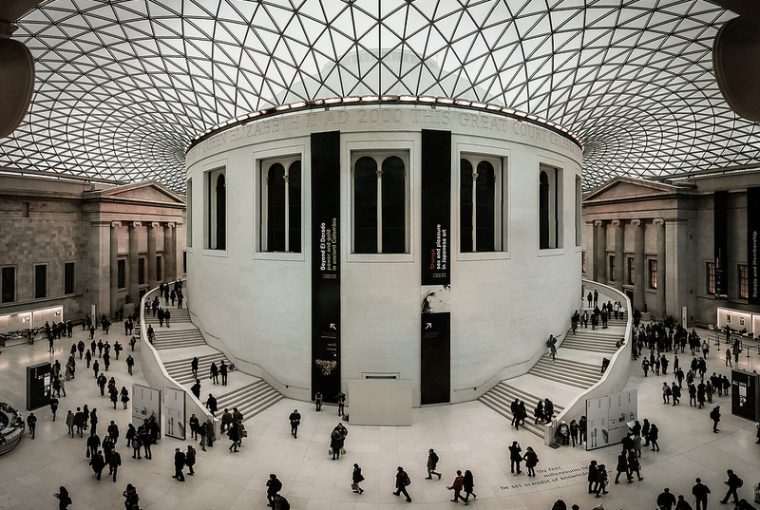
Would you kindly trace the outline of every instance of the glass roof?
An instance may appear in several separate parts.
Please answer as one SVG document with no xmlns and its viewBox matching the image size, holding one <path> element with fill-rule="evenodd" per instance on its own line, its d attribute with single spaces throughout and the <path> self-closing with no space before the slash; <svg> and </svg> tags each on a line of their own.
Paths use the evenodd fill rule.
<svg viewBox="0 0 760 510">
<path fill-rule="evenodd" d="M 723 100 L 712 72 L 711 45 L 720 26 L 734 15 L 702 0 L 110 0 L 48 0 L 19 20 L 14 37 L 28 45 L 36 61 L 36 90 L 26 119 L 12 136 L 0 141 L 0 166 L 127 181 L 154 179 L 177 191 L 184 190 L 184 151 L 193 137 L 226 120 L 264 108 L 306 100 L 357 95 L 403 95 L 457 98 L 508 107 L 547 119 L 575 133 L 584 145 L 584 187 L 588 189 L 616 175 L 650 177 L 760 163 L 759 125 L 737 117 Z"/>
</svg>

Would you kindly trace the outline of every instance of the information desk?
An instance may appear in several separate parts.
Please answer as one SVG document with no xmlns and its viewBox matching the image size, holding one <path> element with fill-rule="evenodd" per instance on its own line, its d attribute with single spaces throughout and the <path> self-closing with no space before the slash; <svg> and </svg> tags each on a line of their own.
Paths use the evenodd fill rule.
<svg viewBox="0 0 760 510">
<path fill-rule="evenodd" d="M 0 402 L 0 455 L 10 452 L 20 441 L 24 434 L 24 424 L 23 417 L 17 409 L 8 403 Z"/>
</svg>

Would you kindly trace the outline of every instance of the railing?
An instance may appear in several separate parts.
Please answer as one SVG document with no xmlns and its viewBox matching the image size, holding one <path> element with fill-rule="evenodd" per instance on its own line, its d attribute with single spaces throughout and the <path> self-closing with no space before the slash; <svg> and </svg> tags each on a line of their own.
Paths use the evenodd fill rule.
<svg viewBox="0 0 760 510">
<path fill-rule="evenodd" d="M 563 421 L 569 422 L 585 414 L 586 399 L 600 397 L 620 392 L 624 388 L 628 381 L 633 363 L 632 356 L 632 330 L 633 326 L 632 307 L 629 298 L 623 293 L 612 287 L 588 280 L 582 280 L 586 290 L 596 290 L 610 297 L 618 296 L 617 300 L 624 304 L 627 321 L 624 335 L 625 343 L 613 355 L 607 368 L 599 381 L 571 401 L 552 423 L 551 434 L 545 434 L 546 441 L 553 441 L 557 425 Z"/>
<path fill-rule="evenodd" d="M 146 381 L 153 387 L 162 389 L 168 387 L 185 391 L 188 410 L 193 413 L 203 422 L 210 418 L 216 425 L 216 420 L 198 398 L 169 375 L 160 359 L 159 353 L 148 338 L 145 317 L 145 301 L 160 288 L 156 287 L 145 293 L 140 302 L 140 318 L 141 338 L 143 345 L 140 351 L 141 368 Z M 185 297 L 184 306 L 189 309 L 189 302 Z M 183 286 L 183 293 L 187 292 Z"/>
</svg>

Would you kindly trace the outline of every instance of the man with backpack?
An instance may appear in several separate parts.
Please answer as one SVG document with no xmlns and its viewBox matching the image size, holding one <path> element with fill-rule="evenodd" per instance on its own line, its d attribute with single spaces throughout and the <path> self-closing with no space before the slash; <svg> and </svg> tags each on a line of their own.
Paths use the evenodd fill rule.
<svg viewBox="0 0 760 510">
<path fill-rule="evenodd" d="M 429 453 L 426 466 L 427 468 L 428 475 L 425 479 L 432 479 L 432 475 L 435 474 L 440 481 L 442 474 L 435 471 L 439 458 L 435 452 L 432 448 L 429 449 Z"/>
<path fill-rule="evenodd" d="M 711 420 L 712 418 L 713 424 L 713 432 L 718 434 L 719 430 L 717 427 L 720 420 L 721 415 L 720 414 L 720 406 L 717 406 L 711 411 L 710 416 Z"/>
<path fill-rule="evenodd" d="M 412 500 L 407 491 L 406 488 L 411 482 L 408 475 L 400 465 L 397 469 L 396 478 L 395 484 L 396 490 L 393 494 L 399 496 L 402 492 L 406 498 L 407 503 L 412 501 Z"/>
<path fill-rule="evenodd" d="M 722 504 L 726 504 L 728 502 L 729 496 L 733 495 L 733 501 L 735 505 L 739 503 L 739 499 L 737 493 L 737 489 L 743 487 L 743 480 L 736 475 L 731 469 L 727 470 L 728 479 L 725 483 L 729 488 L 725 496 L 721 501 Z"/>
</svg>

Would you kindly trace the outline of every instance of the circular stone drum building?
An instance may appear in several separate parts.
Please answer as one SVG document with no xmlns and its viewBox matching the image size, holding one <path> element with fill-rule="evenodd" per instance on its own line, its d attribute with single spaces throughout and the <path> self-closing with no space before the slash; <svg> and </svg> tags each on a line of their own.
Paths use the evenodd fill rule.
<svg viewBox="0 0 760 510">
<path fill-rule="evenodd" d="M 327 400 L 346 388 L 348 379 L 380 377 L 411 380 L 414 405 L 473 400 L 500 380 L 525 372 L 544 351 L 547 336 L 564 332 L 580 295 L 581 255 L 581 148 L 571 135 L 558 128 L 518 114 L 461 102 L 407 98 L 348 98 L 281 107 L 230 122 L 196 140 L 187 153 L 188 285 L 193 319 L 211 345 L 221 348 L 240 369 L 262 377 L 287 396 L 308 401 L 319 390 Z"/>
</svg>

